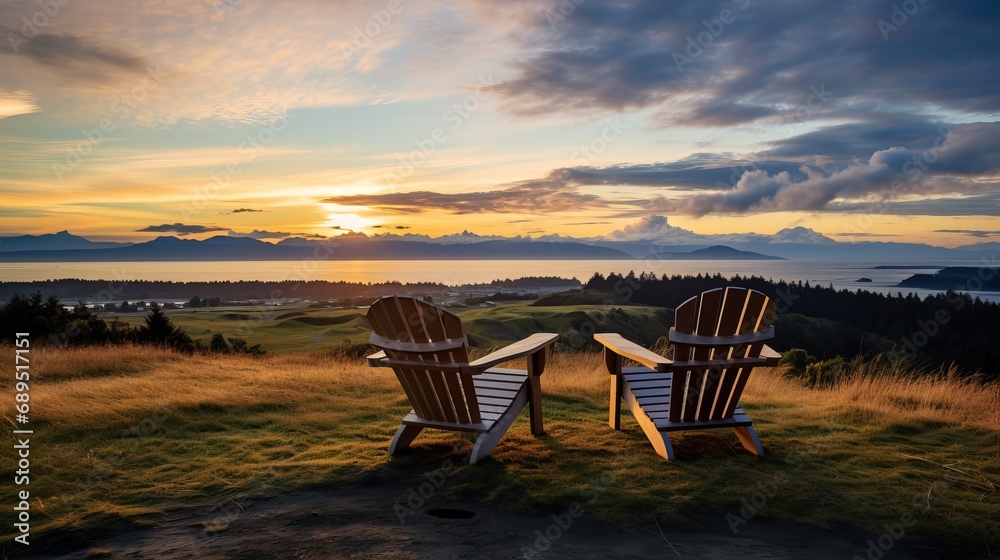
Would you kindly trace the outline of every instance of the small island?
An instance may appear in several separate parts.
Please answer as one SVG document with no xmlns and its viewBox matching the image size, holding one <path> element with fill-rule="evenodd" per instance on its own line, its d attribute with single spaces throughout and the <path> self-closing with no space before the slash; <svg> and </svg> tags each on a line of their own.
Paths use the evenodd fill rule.
<svg viewBox="0 0 1000 560">
<path fill-rule="evenodd" d="M 870 278 L 866 277 L 862 277 L 858 279 L 857 278 L 856 282 L 865 283 L 870 283 L 874 281 Z"/>
<path fill-rule="evenodd" d="M 946 267 L 933 274 L 915 274 L 899 283 L 897 287 L 917 288 L 939 290 L 972 291 L 1000 291 L 1000 269 L 991 267 Z"/>
</svg>

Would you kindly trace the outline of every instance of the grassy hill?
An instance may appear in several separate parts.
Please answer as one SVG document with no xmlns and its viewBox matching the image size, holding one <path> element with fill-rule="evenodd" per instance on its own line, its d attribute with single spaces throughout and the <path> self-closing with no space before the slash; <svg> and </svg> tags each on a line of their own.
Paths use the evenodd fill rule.
<svg viewBox="0 0 1000 560">
<path fill-rule="evenodd" d="M 740 450 L 732 431 L 700 431 L 672 437 L 679 460 L 667 463 L 655 455 L 634 420 L 625 413 L 620 433 L 607 428 L 607 373 L 598 353 L 557 353 L 542 378 L 545 436 L 532 438 L 523 414 L 489 460 L 477 466 L 460 465 L 441 490 L 447 498 L 479 500 L 513 511 L 560 512 L 583 494 L 592 496 L 586 515 L 630 528 L 650 525 L 651 515 L 672 526 L 696 527 L 711 520 L 769 518 L 861 530 L 877 540 L 886 525 L 913 518 L 904 537 L 908 543 L 938 543 L 977 555 L 1000 549 L 1000 461 L 1000 386 L 946 376 L 918 376 L 906 371 L 856 371 L 830 388 L 808 389 L 772 370 L 759 370 L 749 383 L 742 404 L 755 421 L 768 456 L 760 460 Z M 48 543 L 79 542 L 82 537 L 155 522 L 157 513 L 193 506 L 218 507 L 249 497 L 274 495 L 311 487 L 342 493 L 401 477 L 420 477 L 469 451 L 472 442 L 455 433 L 428 432 L 417 439 L 414 451 L 391 460 L 386 451 L 393 433 L 409 407 L 391 371 L 368 369 L 361 360 L 335 359 L 327 353 L 269 355 L 261 359 L 235 356 L 190 356 L 144 347 L 33 349 L 31 444 L 32 537 Z M 508 328 L 536 329 L 534 322 L 574 322 L 585 309 L 565 313 L 542 309 Z M 293 329 L 312 313 L 282 310 L 267 329 Z M 351 328 L 356 319 L 345 311 L 323 328 Z M 487 319 L 471 309 L 463 317 L 474 325 Z M 2 398 L 13 403 L 13 386 L 5 383 Z M 15 350 L 7 344 L 0 352 L 11 357 Z M 14 422 L 9 406 L 4 419 Z"/>
</svg>

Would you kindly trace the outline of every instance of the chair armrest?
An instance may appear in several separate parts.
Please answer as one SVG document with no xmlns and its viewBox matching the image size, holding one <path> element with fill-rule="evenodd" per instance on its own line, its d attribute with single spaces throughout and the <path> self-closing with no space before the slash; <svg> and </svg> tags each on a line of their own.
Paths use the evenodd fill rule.
<svg viewBox="0 0 1000 560">
<path fill-rule="evenodd" d="M 630 359 L 658 371 L 667 371 L 672 361 L 643 347 L 624 338 L 620 334 L 614 333 L 596 333 L 593 337 L 595 341 L 603 345 L 609 350 L 625 358 Z"/>
<path fill-rule="evenodd" d="M 468 373 L 475 374 L 501 363 L 536 353 L 551 345 L 559 336 L 554 333 L 536 333 L 522 340 L 507 346 L 469 363 Z"/>
<path fill-rule="evenodd" d="M 369 367 L 382 367 L 381 361 L 387 357 L 384 351 L 380 351 L 376 353 L 366 357 Z"/>
<path fill-rule="evenodd" d="M 767 360 L 765 364 L 768 367 L 773 367 L 777 366 L 779 361 L 782 355 L 766 345 L 764 345 L 759 355 L 761 358 L 765 358 Z"/>
<path fill-rule="evenodd" d="M 667 337 L 670 342 L 697 347 L 706 347 L 729 346 L 746 345 L 754 343 L 767 341 L 773 339 L 775 330 L 773 325 L 765 330 L 739 335 L 728 336 L 706 335 L 700 335 L 679 332 L 673 327 L 671 327 Z"/>
</svg>

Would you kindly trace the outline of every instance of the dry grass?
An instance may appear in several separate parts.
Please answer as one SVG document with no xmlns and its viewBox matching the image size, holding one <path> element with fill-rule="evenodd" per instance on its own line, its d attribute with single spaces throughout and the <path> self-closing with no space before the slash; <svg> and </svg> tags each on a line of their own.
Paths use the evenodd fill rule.
<svg viewBox="0 0 1000 560">
<path fill-rule="evenodd" d="M 878 360 L 866 363 L 856 359 L 850 373 L 829 388 L 810 389 L 793 380 L 783 376 L 781 370 L 757 370 L 746 388 L 744 400 L 751 403 L 760 401 L 793 405 L 815 413 L 849 413 L 858 416 L 866 425 L 883 427 L 892 424 L 926 420 L 958 426 L 1000 431 L 1000 383 L 985 384 L 975 377 L 960 377 L 955 370 L 938 373 L 919 374 L 886 364 Z"/>
<path fill-rule="evenodd" d="M 625 525 L 649 520 L 650 513 L 682 523 L 695 524 L 737 513 L 763 481 L 781 482 L 758 515 L 815 523 L 855 525 L 879 535 L 882 525 L 911 513 L 918 521 L 912 533 L 981 550 L 985 543 L 1000 549 L 996 518 L 1000 517 L 1000 387 L 947 374 L 918 376 L 879 365 L 857 365 L 853 374 L 827 389 L 807 389 L 776 370 L 758 370 L 748 386 L 742 404 L 754 419 L 769 456 L 760 461 L 741 450 L 731 430 L 692 432 L 672 436 L 679 461 L 660 461 L 626 410 L 620 433 L 607 428 L 608 377 L 600 354 L 555 354 L 542 379 L 546 436 L 532 438 L 523 414 L 488 462 L 460 469 L 446 487 L 448 495 L 486 499 L 509 508 L 560 511 L 586 493 L 590 514 Z M 264 358 L 187 356 L 141 347 L 33 350 L 32 405 L 32 496 L 42 497 L 32 532 L 92 525 L 193 504 L 215 505 L 243 496 L 272 494 L 299 488 L 351 483 L 359 477 L 419 476 L 472 447 L 460 434 L 429 431 L 417 438 L 414 452 L 390 460 L 385 448 L 408 405 L 391 371 L 368 369 L 362 361 L 305 353 Z M 11 403 L 11 385 L 6 383 L 2 398 Z M 0 355 L 13 355 L 11 346 L 0 346 Z"/>
</svg>

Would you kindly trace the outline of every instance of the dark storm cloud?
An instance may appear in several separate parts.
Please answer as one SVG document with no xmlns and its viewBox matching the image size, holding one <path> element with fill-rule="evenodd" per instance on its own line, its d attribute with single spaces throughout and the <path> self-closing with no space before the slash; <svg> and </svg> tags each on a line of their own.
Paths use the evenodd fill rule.
<svg viewBox="0 0 1000 560">
<path fill-rule="evenodd" d="M 801 162 L 789 161 L 737 158 L 732 154 L 697 153 L 673 162 L 662 162 L 646 164 L 620 164 L 603 167 L 584 166 L 555 170 L 552 175 L 577 185 L 615 185 L 669 187 L 686 190 L 706 190 L 732 187 L 747 170 L 761 168 L 773 173 L 785 172 L 800 175 Z"/>
<path fill-rule="evenodd" d="M 883 149 L 898 146 L 907 146 L 918 149 L 931 147 L 943 137 L 950 127 L 923 118 L 905 115 L 865 115 L 860 117 L 870 119 L 866 122 L 856 122 L 827 126 L 789 138 L 770 142 L 768 152 L 769 156 L 783 158 L 815 158 L 820 157 L 836 162 L 846 162 L 855 157 L 864 157 Z"/>
<path fill-rule="evenodd" d="M 1000 111 L 1000 89 L 995 86 L 995 76 L 1000 74 L 1000 43 L 994 39 L 1000 19 L 1000 4 L 990 0 L 954 2 L 912 0 L 913 14 L 894 13 L 893 4 L 859 0 L 819 4 L 780 0 L 746 0 L 702 2 L 663 2 L 659 0 L 633 0 L 610 3 L 588 2 L 578 5 L 572 14 L 555 26 L 540 12 L 535 34 L 526 34 L 524 54 L 512 62 L 516 76 L 495 86 L 509 111 L 526 115 L 597 110 L 628 111 L 669 104 L 672 121 L 690 125 L 729 125 L 787 112 L 810 103 L 811 88 L 827 87 L 833 101 L 814 99 L 809 108 L 832 114 L 864 102 L 891 111 L 931 105 L 959 111 L 986 112 Z"/>
<path fill-rule="evenodd" d="M 692 106 L 690 110 L 675 116 L 670 116 L 670 113 L 660 113 L 665 120 L 681 125 L 707 127 L 723 127 L 749 123 L 761 118 L 781 114 L 780 110 L 763 106 L 714 100 L 707 102 L 700 102 Z"/>
<path fill-rule="evenodd" d="M 840 207 L 864 211 L 877 203 L 885 212 L 896 213 L 905 207 L 926 215 L 934 204 L 941 204 L 940 209 L 929 212 L 934 215 L 967 214 L 996 214 L 998 209 L 977 209 L 970 213 L 969 201 L 980 195 L 996 202 L 995 186 L 969 178 L 1000 174 L 1000 123 L 970 123 L 956 126 L 927 146 L 927 139 L 918 140 L 920 148 L 892 147 L 876 151 L 865 160 L 857 159 L 845 167 L 831 172 L 817 167 L 803 166 L 798 174 L 786 171 L 769 172 L 763 167 L 746 171 L 731 188 L 675 199 L 658 198 L 651 201 L 649 210 L 655 212 L 672 212 L 698 216 L 721 213 L 834 210 L 834 201 L 846 201 Z M 964 196 L 950 200 L 935 199 L 916 203 L 884 204 L 907 195 L 945 195 L 955 192 Z M 961 206 L 962 212 L 951 211 Z M 850 202 L 865 201 L 856 205 Z"/>
</svg>

